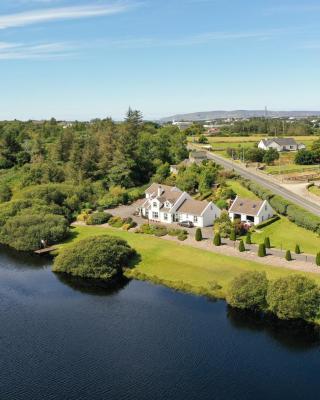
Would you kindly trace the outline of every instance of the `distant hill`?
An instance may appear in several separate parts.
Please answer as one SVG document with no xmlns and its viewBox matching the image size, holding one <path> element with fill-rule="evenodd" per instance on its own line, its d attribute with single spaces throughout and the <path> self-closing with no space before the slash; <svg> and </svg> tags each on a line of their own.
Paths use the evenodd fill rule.
<svg viewBox="0 0 320 400">
<path fill-rule="evenodd" d="M 215 119 L 240 118 L 265 117 L 265 110 L 235 110 L 233 111 L 215 111 L 201 112 L 182 114 L 178 114 L 168 117 L 160 119 L 162 122 L 179 121 L 202 121 Z M 285 117 L 289 118 L 292 117 L 299 118 L 315 116 L 320 116 L 320 111 L 268 111 L 268 117 L 279 117 L 277 118 Z"/>
</svg>

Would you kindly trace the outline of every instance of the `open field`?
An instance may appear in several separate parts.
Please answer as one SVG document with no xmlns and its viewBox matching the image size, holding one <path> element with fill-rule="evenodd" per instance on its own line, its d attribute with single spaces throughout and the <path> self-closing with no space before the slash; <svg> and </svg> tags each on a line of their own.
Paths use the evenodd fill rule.
<svg viewBox="0 0 320 400">
<path fill-rule="evenodd" d="M 271 245 L 277 248 L 294 251 L 296 244 L 300 244 L 301 251 L 311 254 L 315 254 L 320 251 L 320 237 L 315 233 L 300 227 L 291 222 L 285 217 L 281 217 L 281 219 L 262 229 L 261 232 L 255 232 L 252 236 L 253 243 L 262 243 L 265 237 L 270 237 Z"/>
<path fill-rule="evenodd" d="M 210 282 L 215 282 L 222 286 L 222 297 L 226 288 L 232 279 L 242 272 L 253 270 L 265 271 L 270 279 L 273 279 L 290 274 L 297 273 L 295 271 L 283 268 L 272 267 L 242 259 L 218 254 L 154 237 L 142 235 L 110 228 L 85 226 L 73 228 L 73 237 L 60 247 L 67 246 L 74 242 L 84 238 L 96 235 L 109 234 L 125 239 L 140 254 L 141 258 L 134 270 L 139 273 L 144 274 L 151 280 L 159 279 L 177 283 L 182 282 L 197 288 L 202 287 L 208 289 Z M 320 275 L 316 274 L 306 273 L 305 274 L 315 279 L 320 285 Z"/>
</svg>

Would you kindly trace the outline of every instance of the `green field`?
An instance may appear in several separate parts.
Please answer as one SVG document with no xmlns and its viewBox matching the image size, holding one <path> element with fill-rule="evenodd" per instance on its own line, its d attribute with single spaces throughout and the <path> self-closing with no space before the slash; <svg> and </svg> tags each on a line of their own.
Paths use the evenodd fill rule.
<svg viewBox="0 0 320 400">
<path fill-rule="evenodd" d="M 315 254 L 320 251 L 320 237 L 315 233 L 300 227 L 291 222 L 286 217 L 281 217 L 281 219 L 264 228 L 261 233 L 255 232 L 252 237 L 254 243 L 262 243 L 265 237 L 270 237 L 271 245 L 277 248 L 294 251 L 296 244 L 300 244 L 301 251 L 312 254 Z"/>
<path fill-rule="evenodd" d="M 164 240 L 155 237 L 142 235 L 110 228 L 84 226 L 73 228 L 72 234 L 73 238 L 60 247 L 64 247 L 69 245 L 75 241 L 91 236 L 105 234 L 110 234 L 125 239 L 140 254 L 141 258 L 134 270 L 139 273 L 144 274 L 151 280 L 159 279 L 167 281 L 168 286 L 175 286 L 174 283 L 180 283 L 187 284 L 194 288 L 209 288 L 209 282 L 215 282 L 222 286 L 221 296 L 223 297 L 225 290 L 232 279 L 242 272 L 253 270 L 265 271 L 270 279 L 274 279 L 286 275 L 295 273 L 295 271 L 289 269 L 266 266 L 239 258 L 225 256 L 198 249 L 178 243 Z M 306 274 L 313 277 L 320 283 L 320 275 L 314 274 Z M 195 292 L 196 290 L 189 290 Z"/>
</svg>

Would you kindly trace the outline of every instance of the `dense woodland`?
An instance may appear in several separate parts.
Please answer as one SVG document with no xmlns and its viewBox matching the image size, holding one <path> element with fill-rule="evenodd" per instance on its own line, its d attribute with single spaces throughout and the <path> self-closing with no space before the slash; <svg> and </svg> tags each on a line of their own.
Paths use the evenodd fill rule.
<svg viewBox="0 0 320 400">
<path fill-rule="evenodd" d="M 148 183 L 153 176 L 160 179 L 162 175 L 166 176 L 169 164 L 177 164 L 188 156 L 185 134 L 173 126 L 160 127 L 155 123 L 143 122 L 141 112 L 129 110 L 124 122 L 116 123 L 110 119 L 96 120 L 89 123 L 78 122 L 68 126 L 64 126 L 53 119 L 46 122 L 21 122 L 17 121 L 0 123 L 0 203 L 0 242 L 22 250 L 38 249 L 40 241 L 44 240 L 48 243 L 54 243 L 64 238 L 68 233 L 68 225 L 83 208 L 91 208 L 108 207 L 133 200 L 141 195 L 141 186 Z"/>
</svg>

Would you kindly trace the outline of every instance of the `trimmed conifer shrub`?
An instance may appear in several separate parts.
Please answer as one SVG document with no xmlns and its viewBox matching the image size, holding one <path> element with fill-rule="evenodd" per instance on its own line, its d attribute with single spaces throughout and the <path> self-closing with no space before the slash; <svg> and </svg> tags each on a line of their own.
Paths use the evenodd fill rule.
<svg viewBox="0 0 320 400">
<path fill-rule="evenodd" d="M 288 261 L 292 261 L 291 251 L 289 250 L 287 250 L 285 255 L 285 259 Z"/>
<path fill-rule="evenodd" d="M 265 257 L 266 255 L 266 248 L 264 243 L 260 243 L 262 244 L 259 244 L 258 252 L 258 256 L 261 257 Z"/>
<path fill-rule="evenodd" d="M 220 233 L 216 233 L 214 237 L 214 241 L 213 242 L 215 246 L 221 246 L 221 237 Z"/>
<path fill-rule="evenodd" d="M 198 241 L 202 241 L 203 237 L 202 236 L 202 232 L 200 228 L 197 228 L 195 234 L 195 240 Z"/>
<path fill-rule="evenodd" d="M 252 244 L 251 236 L 251 232 L 249 230 L 246 235 L 246 244 Z"/>
<path fill-rule="evenodd" d="M 239 252 L 244 252 L 245 250 L 245 246 L 243 240 L 241 239 L 239 243 Z"/>
<path fill-rule="evenodd" d="M 316 259 L 316 265 L 319 266 L 320 266 L 320 251 L 318 254 L 317 252 Z"/>
<path fill-rule="evenodd" d="M 271 247 L 270 239 L 269 237 L 265 237 L 264 242 L 266 249 L 270 249 Z"/>
<path fill-rule="evenodd" d="M 295 250 L 295 254 L 301 254 L 301 250 L 299 245 L 297 244 L 296 243 Z"/>
<path fill-rule="evenodd" d="M 236 241 L 236 234 L 235 229 L 232 229 L 230 233 L 230 240 L 235 241 Z"/>
</svg>

